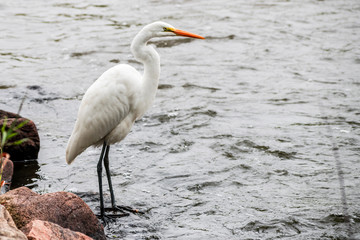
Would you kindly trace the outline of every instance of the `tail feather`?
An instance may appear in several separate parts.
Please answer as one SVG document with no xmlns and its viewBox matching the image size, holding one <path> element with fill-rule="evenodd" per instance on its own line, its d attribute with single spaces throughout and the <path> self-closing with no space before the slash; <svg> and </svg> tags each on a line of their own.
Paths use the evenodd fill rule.
<svg viewBox="0 0 360 240">
<path fill-rule="evenodd" d="M 77 156 L 83 152 L 86 148 L 83 148 L 78 145 L 78 141 L 74 141 L 74 135 L 71 135 L 70 139 L 69 139 L 66 151 L 66 161 L 69 165 L 74 161 Z"/>
</svg>

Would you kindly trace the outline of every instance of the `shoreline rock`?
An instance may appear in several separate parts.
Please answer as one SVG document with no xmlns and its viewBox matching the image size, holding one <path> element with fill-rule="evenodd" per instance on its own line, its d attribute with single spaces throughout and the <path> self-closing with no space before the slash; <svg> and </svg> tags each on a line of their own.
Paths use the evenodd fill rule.
<svg viewBox="0 0 360 240">
<path fill-rule="evenodd" d="M 10 112 L 5 111 L 0 109 L 0 119 L 4 119 L 5 117 L 10 118 L 23 118 L 18 114 L 17 114 Z"/>
<path fill-rule="evenodd" d="M 3 152 L 6 152 L 10 154 L 12 161 L 20 161 L 33 159 L 37 159 L 40 148 L 40 140 L 38 132 L 36 126 L 34 122 L 26 118 L 24 118 L 17 114 L 0 110 L 0 126 L 2 127 L 6 117 L 6 127 L 7 129 L 11 127 L 13 123 L 17 125 L 24 121 L 28 121 L 24 126 L 17 130 L 18 134 L 9 141 L 12 142 L 25 138 L 29 139 L 28 140 L 18 145 L 12 145 L 4 147 Z"/>
<path fill-rule="evenodd" d="M 98 240 L 105 240 L 106 238 L 103 227 L 93 212 L 83 200 L 75 194 L 67 192 L 61 192 L 49 193 L 42 195 L 36 193 L 25 187 L 21 187 L 10 191 L 0 196 L 0 204 L 5 207 L 12 217 L 18 229 L 31 232 L 28 225 L 35 220 L 39 220 L 59 225 L 63 228 L 71 230 L 75 232 L 79 232 L 92 238 Z M 44 226 L 57 229 L 55 225 L 36 222 L 38 226 Z"/>
<path fill-rule="evenodd" d="M 4 206 L 0 205 L 0 239 L 11 239 L 26 240 L 28 239 L 24 233 L 17 228 L 11 216 Z"/>
<path fill-rule="evenodd" d="M 57 224 L 45 221 L 39 220 L 33 220 L 25 226 L 22 230 L 26 235 L 28 240 L 43 240 L 47 239 L 56 240 L 68 240 L 72 239 L 81 240 L 93 240 L 93 239 L 82 233 L 73 231 L 69 229 L 65 228 L 63 228 Z"/>
<path fill-rule="evenodd" d="M 12 161 L 10 159 L 10 155 L 7 153 L 3 153 L 2 156 L 0 155 L 0 159 L 2 157 L 2 172 L 0 188 L 0 195 L 5 193 L 9 191 L 10 189 L 13 173 L 14 165 Z"/>
</svg>

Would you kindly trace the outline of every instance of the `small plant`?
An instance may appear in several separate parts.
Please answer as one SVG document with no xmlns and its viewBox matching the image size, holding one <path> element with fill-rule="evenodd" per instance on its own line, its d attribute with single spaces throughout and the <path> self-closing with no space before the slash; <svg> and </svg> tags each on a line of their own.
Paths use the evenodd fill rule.
<svg viewBox="0 0 360 240">
<path fill-rule="evenodd" d="M 5 147 L 8 146 L 15 145 L 19 145 L 28 140 L 28 138 L 25 138 L 11 142 L 9 141 L 20 133 L 16 130 L 18 130 L 23 127 L 23 126 L 29 122 L 29 120 L 25 120 L 20 123 L 16 126 L 17 121 L 15 120 L 14 120 L 9 128 L 7 128 L 7 122 L 8 120 L 6 116 L 1 127 L 0 140 L 1 140 L 0 147 L 0 181 L 1 187 L 3 184 L 2 178 L 3 170 L 3 159 L 4 161 L 3 152 Z"/>
</svg>

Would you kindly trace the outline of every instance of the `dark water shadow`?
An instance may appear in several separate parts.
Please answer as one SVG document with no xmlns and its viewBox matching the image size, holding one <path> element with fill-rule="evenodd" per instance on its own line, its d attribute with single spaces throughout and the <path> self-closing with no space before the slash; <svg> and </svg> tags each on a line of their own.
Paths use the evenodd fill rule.
<svg viewBox="0 0 360 240">
<path fill-rule="evenodd" d="M 39 178 L 40 180 L 40 176 L 38 173 L 40 167 L 37 161 L 35 160 L 29 160 L 27 161 L 18 161 L 14 162 L 14 171 L 12 180 L 11 189 L 14 189 L 20 187 L 25 186 L 31 189 L 32 188 L 36 187 L 35 181 L 36 182 Z"/>
</svg>

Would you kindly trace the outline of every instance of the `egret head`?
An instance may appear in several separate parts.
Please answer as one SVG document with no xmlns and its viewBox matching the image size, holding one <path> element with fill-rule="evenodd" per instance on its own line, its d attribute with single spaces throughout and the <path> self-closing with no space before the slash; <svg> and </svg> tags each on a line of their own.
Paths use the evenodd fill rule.
<svg viewBox="0 0 360 240">
<path fill-rule="evenodd" d="M 159 22 L 155 22 L 145 27 L 144 29 L 146 29 L 155 37 L 175 36 L 181 36 L 195 38 L 204 39 L 204 37 L 188 32 L 178 29 L 169 24 L 164 22 L 158 21 Z"/>
<path fill-rule="evenodd" d="M 149 40 L 155 37 L 177 36 L 181 36 L 195 38 L 204 39 L 204 37 L 188 32 L 181 30 L 177 29 L 171 25 L 164 22 L 158 21 L 145 26 L 135 37 L 131 44 L 131 50 L 136 59 L 140 61 L 140 62 L 148 57 L 148 51 L 144 51 L 142 46 L 146 45 Z M 151 46 L 149 49 L 155 52 L 154 55 L 158 55 L 154 49 Z"/>
</svg>

